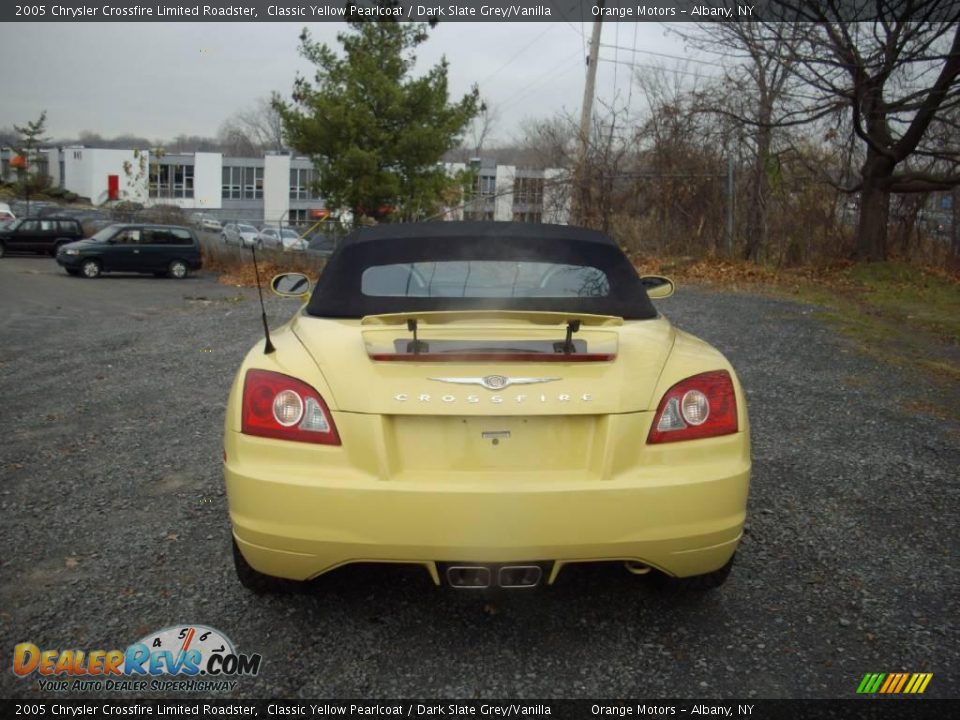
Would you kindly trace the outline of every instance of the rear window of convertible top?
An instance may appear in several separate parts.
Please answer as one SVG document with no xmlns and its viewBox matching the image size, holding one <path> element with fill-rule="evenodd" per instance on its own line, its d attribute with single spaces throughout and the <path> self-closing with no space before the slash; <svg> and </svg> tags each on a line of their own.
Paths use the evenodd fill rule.
<svg viewBox="0 0 960 720">
<path fill-rule="evenodd" d="M 562 298 L 607 297 L 610 291 L 610 283 L 604 272 L 592 266 L 548 262 L 493 260 L 453 260 L 449 261 L 430 261 L 377 265 L 366 268 L 361 276 L 361 293 L 369 297 L 472 298 Z"/>
</svg>

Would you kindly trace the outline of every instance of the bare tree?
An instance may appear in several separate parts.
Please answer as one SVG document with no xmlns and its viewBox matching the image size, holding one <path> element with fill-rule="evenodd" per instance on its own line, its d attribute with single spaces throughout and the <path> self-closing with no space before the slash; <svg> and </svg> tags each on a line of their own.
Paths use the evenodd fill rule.
<svg viewBox="0 0 960 720">
<path fill-rule="evenodd" d="M 818 121 L 838 113 L 848 114 L 853 133 L 861 144 L 862 163 L 857 176 L 843 189 L 861 194 L 855 253 L 856 259 L 875 260 L 887 257 L 887 233 L 891 193 L 915 193 L 949 189 L 960 182 L 960 149 L 956 140 L 960 126 L 949 117 L 960 103 L 960 6 L 950 0 L 879 0 L 856 3 L 822 0 L 773 0 L 794 22 L 772 23 L 773 34 L 763 41 L 762 50 L 767 58 L 790 63 L 792 73 L 802 82 L 795 109 L 776 121 L 781 126 Z M 951 127 L 952 139 L 947 143 L 930 141 L 938 136 L 937 127 Z M 796 28 L 805 29 L 797 37 Z"/>
<path fill-rule="evenodd" d="M 231 152 L 243 155 L 254 155 L 269 151 L 282 151 L 286 149 L 284 141 L 282 118 L 273 106 L 269 98 L 259 98 L 251 108 L 237 112 L 222 124 L 219 133 L 220 142 Z"/>
<path fill-rule="evenodd" d="M 696 32 L 676 31 L 693 47 L 716 54 L 724 71 L 724 80 L 701 93 L 701 105 L 705 111 L 716 113 L 735 119 L 740 126 L 739 140 L 747 145 L 752 156 L 750 160 L 750 179 L 746 201 L 743 257 L 748 260 L 756 260 L 766 254 L 769 230 L 768 222 L 771 176 L 778 164 L 775 148 L 775 131 L 791 109 L 791 82 L 797 82 L 792 72 L 794 59 L 789 51 L 804 30 L 797 24 L 783 28 L 765 21 L 744 23 L 699 23 Z"/>
<path fill-rule="evenodd" d="M 484 149 L 485 144 L 489 139 L 500 119 L 500 113 L 497 108 L 484 102 L 481 106 L 478 114 L 471 123 L 468 129 L 467 136 L 474 157 L 479 157 Z"/>
<path fill-rule="evenodd" d="M 572 168 L 574 164 L 578 131 L 577 123 L 568 115 L 560 114 L 546 119 L 526 119 L 521 125 L 521 134 L 514 141 L 512 150 L 516 159 L 513 164 L 535 167 L 552 168 Z"/>
<path fill-rule="evenodd" d="M 575 183 L 574 207 L 579 209 L 579 222 L 588 227 L 595 227 L 609 233 L 615 217 L 623 207 L 623 195 L 626 185 L 624 176 L 635 166 L 635 146 L 627 129 L 628 123 L 624 110 L 599 102 L 604 112 L 595 114 L 590 126 L 590 134 L 579 170 L 581 182 Z"/>
</svg>

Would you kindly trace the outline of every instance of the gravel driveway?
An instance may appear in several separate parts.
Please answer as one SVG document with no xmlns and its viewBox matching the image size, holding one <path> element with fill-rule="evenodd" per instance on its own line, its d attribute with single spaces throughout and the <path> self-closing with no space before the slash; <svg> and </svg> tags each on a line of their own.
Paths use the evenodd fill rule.
<svg viewBox="0 0 960 720">
<path fill-rule="evenodd" d="M 49 259 L 7 258 L 0 262 L 0 518 L 5 550 L 0 558 L 0 627 L 7 667 L 0 677 L 0 697 L 48 697 L 9 671 L 14 643 L 29 641 L 48 648 L 121 648 L 153 630 L 180 623 L 201 623 L 221 629 L 243 651 L 263 654 L 262 674 L 239 683 L 237 697 L 769 697 L 852 697 L 865 672 L 933 672 L 927 696 L 957 697 L 959 664 L 957 534 L 960 433 L 957 424 L 907 411 L 910 402 L 938 389 L 913 387 L 913 378 L 863 356 L 812 317 L 809 307 L 758 297 L 687 288 L 659 305 L 678 325 L 710 341 L 732 358 L 749 396 L 755 456 L 748 531 L 729 582 L 720 590 L 699 598 L 669 598 L 616 567 L 569 568 L 552 590 L 488 598 L 435 589 L 421 570 L 348 568 L 323 578 L 306 593 L 258 598 L 243 590 L 234 578 L 220 465 L 224 405 L 234 369 L 258 335 L 259 310 L 252 293 L 216 285 L 206 277 L 177 281 L 132 278 L 74 279 L 61 274 Z M 270 298 L 267 310 L 273 325 L 287 317 L 297 303 Z"/>
</svg>

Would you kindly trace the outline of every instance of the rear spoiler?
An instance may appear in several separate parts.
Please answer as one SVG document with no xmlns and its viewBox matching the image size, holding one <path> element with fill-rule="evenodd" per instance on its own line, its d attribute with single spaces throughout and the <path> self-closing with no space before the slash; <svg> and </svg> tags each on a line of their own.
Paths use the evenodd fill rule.
<svg viewBox="0 0 960 720">
<path fill-rule="evenodd" d="M 464 321 L 472 323 L 479 320 L 523 321 L 545 325 L 562 325 L 571 320 L 578 320 L 585 326 L 608 327 L 623 326 L 623 317 L 608 315 L 546 311 L 512 310 L 455 310 L 451 311 L 434 311 L 381 314 L 364 316 L 361 320 L 361 325 L 373 326 L 406 324 L 408 320 L 414 320 L 426 324 L 449 324 Z"/>
<path fill-rule="evenodd" d="M 369 357 L 376 361 L 425 362 L 565 362 L 602 362 L 615 360 L 617 352 L 618 338 L 616 332 L 596 329 L 622 326 L 623 319 L 615 316 L 529 311 L 480 311 L 446 311 L 388 314 L 363 317 L 360 325 L 370 327 L 363 335 Z M 557 339 L 557 331 L 565 326 L 565 338 Z M 584 336 L 574 337 L 585 325 L 588 329 Z M 419 334 L 422 327 L 428 338 L 424 341 Z M 396 333 L 401 327 L 405 331 L 401 337 Z"/>
</svg>

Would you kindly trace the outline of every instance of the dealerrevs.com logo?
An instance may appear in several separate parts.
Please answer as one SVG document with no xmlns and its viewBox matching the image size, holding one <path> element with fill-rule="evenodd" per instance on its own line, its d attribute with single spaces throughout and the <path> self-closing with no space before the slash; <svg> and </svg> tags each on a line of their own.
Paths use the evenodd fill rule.
<svg viewBox="0 0 960 720">
<path fill-rule="evenodd" d="M 237 677 L 258 675 L 262 659 L 261 655 L 237 653 L 232 642 L 222 633 L 213 628 L 194 624 L 168 627 L 146 636 L 122 650 L 43 649 L 30 642 L 20 643 L 14 647 L 13 670 L 17 676 L 27 679 L 37 678 L 41 690 L 58 691 L 129 691 L 229 692 L 238 685 Z"/>
</svg>

